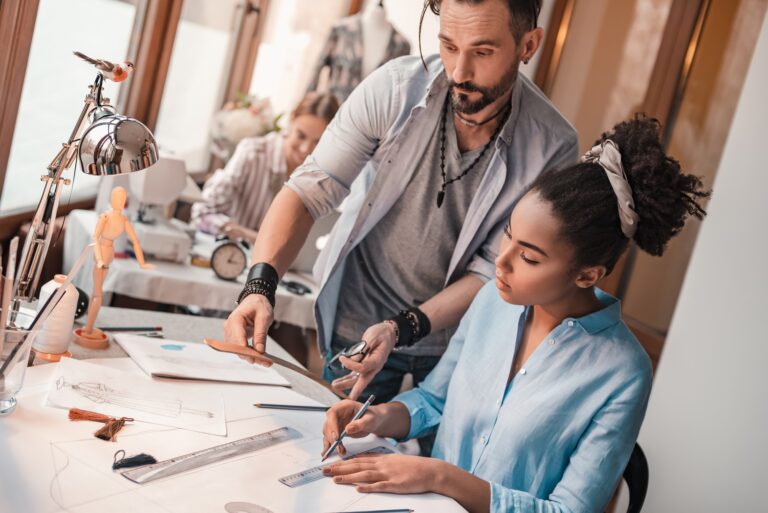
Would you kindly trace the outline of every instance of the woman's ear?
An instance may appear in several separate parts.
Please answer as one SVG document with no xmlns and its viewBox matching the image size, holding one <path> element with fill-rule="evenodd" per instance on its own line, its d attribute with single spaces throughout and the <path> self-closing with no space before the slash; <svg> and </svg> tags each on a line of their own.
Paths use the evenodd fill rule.
<svg viewBox="0 0 768 513">
<path fill-rule="evenodd" d="M 598 266 L 594 266 L 582 268 L 578 273 L 575 280 L 576 286 L 582 288 L 589 288 L 593 286 L 608 273 L 607 272 L 606 266 L 600 265 Z"/>
</svg>

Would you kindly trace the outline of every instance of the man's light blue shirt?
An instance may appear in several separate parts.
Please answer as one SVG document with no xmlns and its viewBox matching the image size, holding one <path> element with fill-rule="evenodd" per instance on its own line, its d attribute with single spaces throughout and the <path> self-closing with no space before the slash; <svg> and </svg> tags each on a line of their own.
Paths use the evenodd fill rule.
<svg viewBox="0 0 768 513">
<path fill-rule="evenodd" d="M 346 199 L 343 211 L 318 259 L 314 272 L 321 285 L 315 307 L 319 349 L 324 354 L 329 348 L 347 256 L 395 204 L 414 174 L 421 169 L 421 158 L 432 133 L 437 130 L 448 83 L 444 69 L 438 55 L 426 57 L 427 70 L 418 57 L 406 56 L 389 62 L 371 74 L 350 95 L 324 133 L 313 153 L 291 176 L 286 185 L 298 195 L 314 219 L 329 214 Z M 513 207 L 538 175 L 547 170 L 576 162 L 578 151 L 576 132 L 541 92 L 524 75 L 519 75 L 513 88 L 508 119 L 492 149 L 493 153 L 464 219 L 445 279 L 445 286 L 470 272 L 486 281 L 494 276 L 494 263 L 503 229 Z"/>
<path fill-rule="evenodd" d="M 419 386 L 392 399 L 405 404 L 411 416 L 410 439 L 439 428 L 432 456 L 447 461 L 491 483 L 491 512 L 603 512 L 629 459 L 641 425 L 651 387 L 652 370 L 649 357 L 621 319 L 619 300 L 597 290 L 603 309 L 581 318 L 567 318 L 546 337 L 507 386 L 514 354 L 519 343 L 529 308 L 509 304 L 500 299 L 494 282 L 489 282 L 480 290 L 437 366 Z"/>
</svg>

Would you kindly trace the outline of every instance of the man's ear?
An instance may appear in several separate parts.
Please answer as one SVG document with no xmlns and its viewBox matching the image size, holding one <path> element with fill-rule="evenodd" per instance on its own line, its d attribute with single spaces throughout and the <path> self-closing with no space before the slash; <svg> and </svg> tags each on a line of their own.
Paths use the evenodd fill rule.
<svg viewBox="0 0 768 513">
<path fill-rule="evenodd" d="M 607 272 L 606 266 L 600 265 L 598 266 L 594 266 L 582 268 L 578 273 L 575 279 L 576 286 L 582 288 L 589 288 L 593 286 L 608 273 Z"/>
<path fill-rule="evenodd" d="M 520 44 L 521 47 L 520 56 L 521 61 L 527 64 L 541 46 L 544 38 L 544 29 L 540 27 L 537 28 L 525 33 L 521 39 Z"/>
</svg>

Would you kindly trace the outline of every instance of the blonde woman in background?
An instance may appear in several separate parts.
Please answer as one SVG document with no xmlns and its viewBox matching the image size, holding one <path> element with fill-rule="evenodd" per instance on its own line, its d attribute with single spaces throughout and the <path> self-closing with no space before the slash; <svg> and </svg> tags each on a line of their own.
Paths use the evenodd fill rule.
<svg viewBox="0 0 768 513">
<path fill-rule="evenodd" d="M 215 235 L 226 235 L 232 238 L 241 238 L 253 242 L 266 212 L 273 199 L 289 176 L 306 158 L 313 151 L 326 127 L 338 110 L 339 104 L 333 94 L 308 93 L 291 113 L 288 134 L 271 133 L 264 136 L 244 139 L 238 145 L 225 167 L 216 171 L 206 183 L 203 189 L 203 201 L 193 204 L 191 222 L 198 230 Z"/>
</svg>

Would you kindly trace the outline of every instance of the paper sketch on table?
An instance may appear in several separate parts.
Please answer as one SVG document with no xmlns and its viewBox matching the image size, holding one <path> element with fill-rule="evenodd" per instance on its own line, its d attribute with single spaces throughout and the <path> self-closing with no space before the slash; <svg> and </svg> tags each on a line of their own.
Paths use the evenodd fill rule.
<svg viewBox="0 0 768 513">
<path fill-rule="evenodd" d="M 47 405 L 64 408 L 79 408 L 117 417 L 129 417 L 135 420 L 217 435 L 227 435 L 224 404 L 220 396 L 191 387 L 182 387 L 169 383 L 156 382 L 136 374 L 114 370 L 108 367 L 71 359 L 62 359 L 57 368 L 47 398 Z"/>
<path fill-rule="evenodd" d="M 118 334 L 114 338 L 136 363 L 150 376 L 205 380 L 286 386 L 290 386 L 289 382 L 273 368 L 266 368 L 246 362 L 235 355 L 216 351 L 204 344 L 152 338 L 127 334 Z"/>
<path fill-rule="evenodd" d="M 57 390 L 67 386 L 84 397 L 96 403 L 107 403 L 153 414 L 169 417 L 178 417 L 183 414 L 197 415 L 208 418 L 213 418 L 213 413 L 209 411 L 197 410 L 183 407 L 182 401 L 178 399 L 156 399 L 144 397 L 126 390 L 116 390 L 103 383 L 91 382 L 67 383 L 64 377 L 60 377 L 56 382 Z"/>
</svg>

